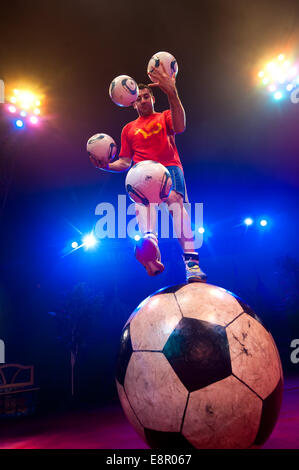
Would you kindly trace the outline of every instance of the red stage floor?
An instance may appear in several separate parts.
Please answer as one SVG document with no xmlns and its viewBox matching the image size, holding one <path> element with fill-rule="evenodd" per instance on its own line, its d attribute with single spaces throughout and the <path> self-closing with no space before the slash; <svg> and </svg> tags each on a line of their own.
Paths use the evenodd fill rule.
<svg viewBox="0 0 299 470">
<path fill-rule="evenodd" d="M 8 422 L 0 422 L 0 449 L 148 449 L 144 442 L 140 439 L 125 417 L 119 403 L 92 410 L 67 412 L 42 418 L 38 417 L 20 421 Z M 299 449 L 299 378 L 285 380 L 283 402 L 279 419 L 273 432 L 263 448 L 268 449 Z"/>
</svg>

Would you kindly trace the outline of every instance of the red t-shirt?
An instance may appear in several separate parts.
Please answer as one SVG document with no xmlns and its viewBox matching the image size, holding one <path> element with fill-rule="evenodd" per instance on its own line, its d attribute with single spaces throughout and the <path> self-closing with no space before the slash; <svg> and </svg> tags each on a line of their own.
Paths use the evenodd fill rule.
<svg viewBox="0 0 299 470">
<path fill-rule="evenodd" d="M 140 117 L 134 121 L 130 122 L 123 128 L 121 136 L 121 148 L 119 157 L 127 157 L 132 159 L 134 164 L 144 160 L 153 160 L 159 162 L 165 166 L 169 166 L 173 165 L 178 166 L 183 169 L 175 142 L 175 133 L 173 129 L 172 119 L 170 109 L 160 113 L 154 113 L 149 116 L 144 117 Z"/>
</svg>

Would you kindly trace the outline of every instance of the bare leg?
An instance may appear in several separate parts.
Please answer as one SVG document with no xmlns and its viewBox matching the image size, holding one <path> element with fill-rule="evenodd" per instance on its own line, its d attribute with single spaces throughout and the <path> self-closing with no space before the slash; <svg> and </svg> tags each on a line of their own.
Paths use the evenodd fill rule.
<svg viewBox="0 0 299 470">
<path fill-rule="evenodd" d="M 142 235 L 143 235 L 148 232 L 150 232 L 155 233 L 156 223 L 156 204 L 151 204 L 147 206 L 140 204 L 135 204 L 136 216 L 138 223 L 139 229 Z"/>
<path fill-rule="evenodd" d="M 183 197 L 175 191 L 172 191 L 169 196 L 167 202 L 169 210 L 172 215 L 174 228 L 183 251 L 183 257 L 186 269 L 186 282 L 206 282 L 206 275 L 199 266 L 199 254 L 195 251 L 194 236 L 192 230 L 190 217 L 183 204 Z"/>
<path fill-rule="evenodd" d="M 192 231 L 190 217 L 183 204 L 183 196 L 175 191 L 171 191 L 171 192 L 166 202 L 173 219 L 174 229 L 178 238 L 180 244 L 184 253 L 195 253 L 194 239 L 194 235 Z"/>
</svg>

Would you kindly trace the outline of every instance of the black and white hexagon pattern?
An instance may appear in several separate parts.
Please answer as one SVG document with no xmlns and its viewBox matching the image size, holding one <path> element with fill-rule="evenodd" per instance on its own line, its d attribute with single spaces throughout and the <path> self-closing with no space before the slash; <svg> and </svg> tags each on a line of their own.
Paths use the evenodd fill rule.
<svg viewBox="0 0 299 470">
<path fill-rule="evenodd" d="M 116 381 L 119 397 L 126 416 L 140 436 L 153 448 L 240 448 L 259 447 L 266 441 L 275 426 L 281 405 L 283 379 L 280 358 L 273 338 L 250 307 L 235 295 L 222 288 L 204 283 L 190 283 L 163 289 L 144 300 L 131 315 L 122 332 L 116 372 Z"/>
</svg>

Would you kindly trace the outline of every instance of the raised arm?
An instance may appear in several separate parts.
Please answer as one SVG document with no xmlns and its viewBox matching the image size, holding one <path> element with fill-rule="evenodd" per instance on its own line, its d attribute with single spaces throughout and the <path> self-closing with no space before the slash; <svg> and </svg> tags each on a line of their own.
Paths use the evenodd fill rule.
<svg viewBox="0 0 299 470">
<path fill-rule="evenodd" d="M 155 68 L 149 75 L 151 79 L 157 80 L 158 81 L 147 85 L 150 87 L 154 87 L 159 86 L 163 92 L 167 95 L 170 107 L 172 119 L 173 127 L 175 133 L 181 133 L 185 131 L 186 125 L 186 120 L 185 111 L 180 100 L 176 86 L 175 73 L 171 78 L 167 72 L 162 62 L 160 71 L 159 68 Z"/>
</svg>

